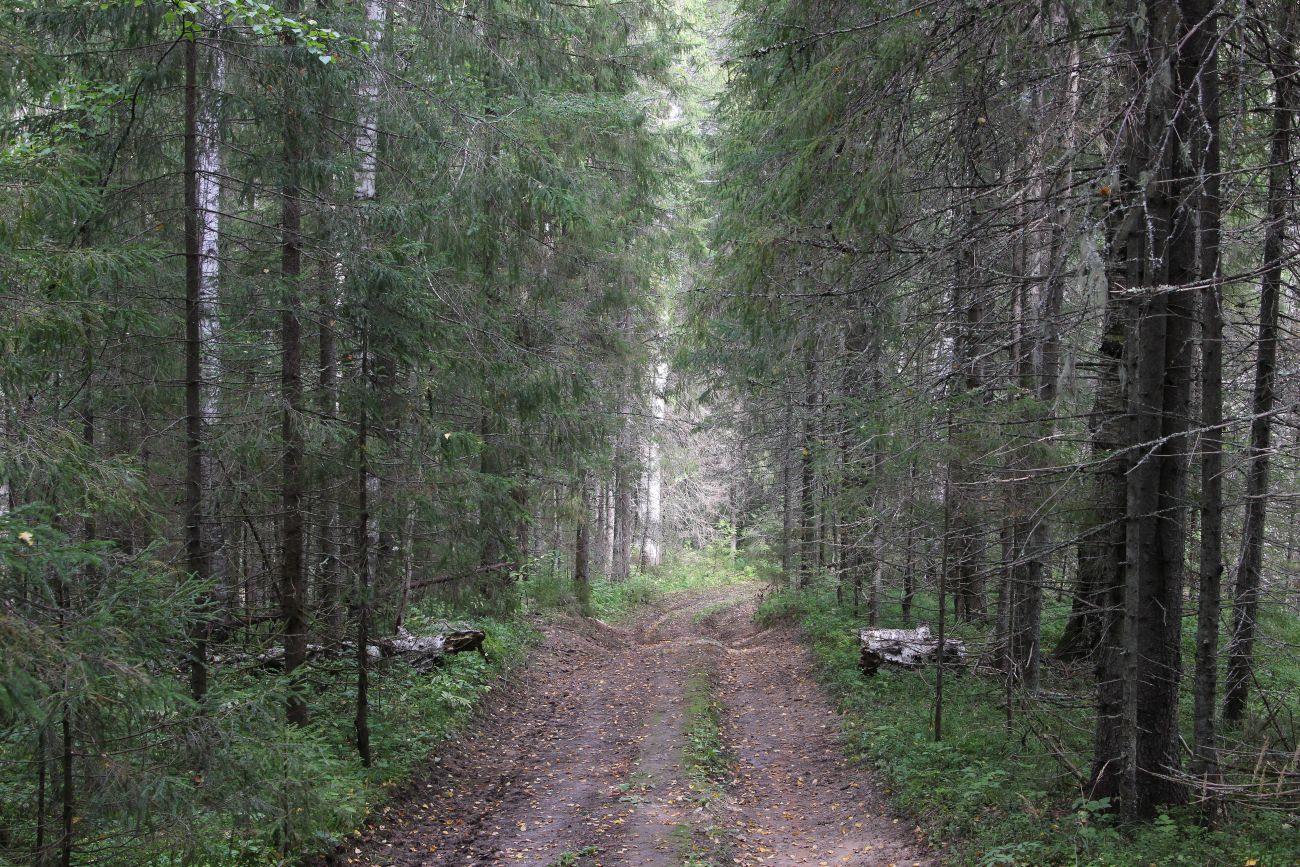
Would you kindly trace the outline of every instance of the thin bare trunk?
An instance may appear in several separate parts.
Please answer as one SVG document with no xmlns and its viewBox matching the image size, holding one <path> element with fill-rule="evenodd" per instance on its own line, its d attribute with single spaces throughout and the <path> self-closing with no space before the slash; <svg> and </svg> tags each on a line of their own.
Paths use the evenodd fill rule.
<svg viewBox="0 0 1300 867">
<path fill-rule="evenodd" d="M 1262 583 L 1263 552 L 1267 507 L 1271 434 L 1277 364 L 1278 316 L 1286 250 L 1286 225 L 1290 210 L 1291 139 L 1296 90 L 1295 42 L 1298 12 L 1294 4 L 1283 4 L 1286 16 L 1274 69 L 1275 101 L 1273 119 L 1267 216 L 1263 254 L 1265 270 L 1261 282 L 1260 307 L 1247 477 L 1246 505 L 1242 535 L 1242 554 L 1235 578 L 1233 616 L 1224 699 L 1224 718 L 1236 722 L 1245 717 L 1254 663 L 1254 647 Z"/>
<path fill-rule="evenodd" d="M 303 154 L 301 120 L 296 88 L 289 87 L 283 129 L 284 180 L 281 195 L 281 274 L 283 298 L 281 309 L 281 441 L 282 445 L 280 597 L 284 632 L 284 672 L 292 679 L 286 714 L 291 724 L 306 725 L 309 716 L 300 681 L 293 674 L 306 660 L 306 575 L 304 565 L 304 532 L 305 446 L 302 425 L 303 402 L 300 282 L 302 259 L 302 210 L 300 177 Z M 286 3 L 286 11 L 296 12 L 299 8 L 298 0 Z M 293 79 L 292 71 L 285 77 Z"/>
</svg>

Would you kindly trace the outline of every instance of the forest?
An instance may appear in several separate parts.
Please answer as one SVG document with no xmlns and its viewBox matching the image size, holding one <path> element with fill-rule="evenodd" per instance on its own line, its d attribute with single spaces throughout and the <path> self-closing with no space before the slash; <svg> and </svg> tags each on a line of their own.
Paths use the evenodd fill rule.
<svg viewBox="0 0 1300 867">
<path fill-rule="evenodd" d="M 1266 0 L 8 0 L 0 15 L 0 865 L 733 865 L 1300 865 L 1300 274 L 1300 3 Z"/>
</svg>

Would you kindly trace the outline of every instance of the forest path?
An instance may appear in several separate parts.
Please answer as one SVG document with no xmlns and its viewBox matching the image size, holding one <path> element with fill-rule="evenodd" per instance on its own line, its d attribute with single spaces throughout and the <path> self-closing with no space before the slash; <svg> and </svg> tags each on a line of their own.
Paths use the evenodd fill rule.
<svg viewBox="0 0 1300 867">
<path fill-rule="evenodd" d="M 362 842 L 349 842 L 338 863 L 373 865 L 479 865 L 666 867 L 717 865 L 931 865 L 905 823 L 892 819 L 861 768 L 849 768 L 838 742 L 838 718 L 816 683 L 810 655 L 788 628 L 761 630 L 752 623 L 757 588 L 749 584 L 666 598 L 626 625 L 615 626 L 574 618 L 545 626 L 546 639 L 526 670 L 492 700 L 482 727 L 440 751 L 440 757 L 405 798 L 385 809 Z M 733 761 L 712 793 L 687 773 L 683 761 L 689 684 L 705 684 L 719 713 L 721 737 Z"/>
</svg>

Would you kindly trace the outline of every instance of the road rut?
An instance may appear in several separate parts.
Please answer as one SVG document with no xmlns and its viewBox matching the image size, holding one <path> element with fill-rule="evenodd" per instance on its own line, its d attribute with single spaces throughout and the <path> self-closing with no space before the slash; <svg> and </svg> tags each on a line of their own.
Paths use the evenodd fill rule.
<svg viewBox="0 0 1300 867">
<path fill-rule="evenodd" d="M 890 815 L 864 769 L 847 764 L 838 741 L 839 719 L 816 683 L 811 656 L 790 628 L 761 630 L 752 623 L 757 588 L 747 585 L 667 598 L 624 627 L 574 618 L 546 626 L 546 639 L 527 669 L 491 701 L 482 727 L 443 748 L 423 779 L 377 816 L 374 825 L 338 853 L 334 862 L 364 865 L 488 865 L 646 867 L 690 865 L 933 865 L 906 822 Z M 719 798 L 704 794 L 683 768 L 685 685 L 697 673 L 708 675 L 721 716 L 721 734 L 732 761 Z M 708 852 L 697 845 L 707 829 Z"/>
</svg>

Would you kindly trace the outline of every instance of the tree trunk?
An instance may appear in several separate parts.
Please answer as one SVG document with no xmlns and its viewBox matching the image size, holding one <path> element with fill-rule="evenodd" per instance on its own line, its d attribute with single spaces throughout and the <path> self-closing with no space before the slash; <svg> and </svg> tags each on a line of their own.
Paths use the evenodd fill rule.
<svg viewBox="0 0 1300 867">
<path fill-rule="evenodd" d="M 794 579 L 795 553 L 793 534 L 794 514 L 793 479 L 792 466 L 795 418 L 793 401 L 787 403 L 785 421 L 782 432 L 780 491 L 780 506 L 782 518 L 781 543 L 781 560 L 783 577 L 788 583 Z"/>
<path fill-rule="evenodd" d="M 377 363 L 371 342 L 373 333 L 371 323 L 377 312 L 373 287 L 365 286 L 359 294 L 364 300 L 364 318 L 361 331 L 361 384 L 362 398 L 358 428 L 358 589 L 356 607 L 357 676 L 354 725 L 358 750 L 363 766 L 370 767 L 373 759 L 370 742 L 368 648 L 373 612 L 373 595 L 378 585 L 381 532 L 379 517 L 382 492 L 381 477 L 375 469 L 370 447 L 370 417 L 378 390 L 376 365 L 381 369 L 384 386 L 392 387 L 395 371 L 391 362 Z M 355 178 L 354 200 L 363 209 L 377 197 L 378 97 L 378 71 L 370 64 L 364 71 L 359 94 L 359 111 L 356 147 L 359 157 Z M 375 52 L 383 36 L 388 12 L 385 0 L 365 0 L 367 39 Z M 381 431 L 386 435 L 390 419 L 381 419 Z M 369 216 L 363 211 L 359 218 L 364 221 Z"/>
<path fill-rule="evenodd" d="M 224 88 L 225 54 L 216 46 L 220 17 L 204 11 L 202 25 L 209 33 L 206 99 L 200 95 L 199 83 L 201 44 L 198 39 L 187 40 L 185 97 L 186 301 L 187 565 L 192 576 L 212 587 L 212 596 L 206 595 L 194 633 L 190 675 L 192 696 L 202 703 L 208 688 L 206 659 L 213 599 L 224 616 L 232 598 L 222 528 L 216 513 L 216 464 L 211 445 L 217 421 L 221 369 L 218 343 L 220 330 L 218 307 L 219 295 L 220 191 L 219 95 Z"/>
<path fill-rule="evenodd" d="M 814 427 L 815 383 L 816 371 L 814 357 L 815 348 L 811 345 L 807 349 L 805 368 L 806 379 L 804 395 L 805 399 L 802 427 L 800 501 L 800 554 L 799 587 L 806 587 L 810 585 L 816 569 L 817 545 L 814 484 L 813 449 L 815 432 Z"/>
<path fill-rule="evenodd" d="M 60 851 L 60 867 L 71 867 L 75 840 L 75 807 L 74 764 L 75 748 L 73 740 L 72 710 L 65 702 L 61 718 L 62 749 L 61 764 L 62 775 L 61 781 L 62 820 Z"/>
<path fill-rule="evenodd" d="M 342 414 L 339 398 L 340 370 L 335 319 L 340 305 L 339 286 L 342 275 L 341 266 L 327 261 L 320 267 L 319 304 L 322 312 L 318 332 L 319 367 L 318 372 L 318 408 L 323 418 L 336 422 Z M 343 623 L 343 578 L 340 544 L 341 527 L 338 484 L 327 484 L 321 494 L 320 547 L 318 602 L 329 628 L 329 641 L 338 641 Z"/>
<path fill-rule="evenodd" d="M 584 616 L 591 616 L 591 588 L 589 574 L 589 539 L 588 535 L 589 509 L 588 474 L 584 470 L 577 485 L 578 513 L 576 524 L 574 553 L 574 584 L 580 612 Z"/>
<path fill-rule="evenodd" d="M 1199 583 L 1193 698 L 1193 772 L 1208 779 L 1218 776 L 1215 734 L 1217 654 L 1222 590 L 1223 422 L 1223 379 L 1222 372 L 1223 328 L 1220 276 L 1220 216 L 1219 89 L 1217 55 L 1218 34 L 1213 0 L 1182 0 L 1183 14 L 1189 28 L 1180 59 L 1180 76 L 1191 95 L 1189 109 L 1180 113 L 1179 137 L 1190 143 L 1191 169 L 1195 176 L 1195 275 L 1202 284 L 1201 295 L 1201 477 Z"/>
<path fill-rule="evenodd" d="M 377 547 L 379 542 L 376 522 L 372 519 L 370 498 L 377 478 L 371 471 L 369 464 L 369 412 L 363 407 L 359 417 L 357 442 L 358 456 L 357 485 L 357 585 L 355 607 L 356 629 L 356 675 L 354 729 L 358 752 L 363 765 L 370 768 L 372 761 L 369 720 L 369 656 L 368 652 L 372 606 L 371 597 L 374 587 L 372 579 L 376 572 Z M 369 346 L 363 342 L 361 354 L 361 379 L 364 387 L 371 379 Z"/>
<path fill-rule="evenodd" d="M 916 461 L 912 460 L 909 464 L 908 475 L 907 502 L 904 515 L 907 521 L 906 556 L 903 578 L 903 590 L 901 604 L 901 614 L 904 625 L 910 625 L 912 621 L 915 592 L 915 571 L 917 558 L 915 553 L 916 529 L 915 501 L 916 497 Z"/>
<path fill-rule="evenodd" d="M 601 565 L 601 573 L 607 579 L 612 575 L 613 561 L 613 555 L 615 544 L 615 514 L 616 508 L 613 478 L 609 478 L 602 485 L 602 501 L 601 506 L 603 518 L 603 527 Z"/>
<path fill-rule="evenodd" d="M 1267 213 L 1263 253 L 1264 271 L 1261 281 L 1260 304 L 1250 440 L 1247 456 L 1247 485 L 1240 561 L 1235 578 L 1233 613 L 1224 699 L 1224 719 L 1234 722 L 1244 719 L 1254 664 L 1254 646 L 1262 585 L 1261 579 L 1267 507 L 1272 418 L 1277 364 L 1278 316 L 1286 248 L 1286 226 L 1290 211 L 1291 138 L 1296 89 L 1295 41 L 1297 33 L 1297 11 L 1294 4 L 1283 4 L 1285 17 L 1273 69 L 1275 89 Z"/>
<path fill-rule="evenodd" d="M 651 429 L 648 436 L 647 498 L 644 559 L 646 568 L 657 568 L 662 562 L 662 493 L 663 475 L 660 443 L 659 439 L 666 412 L 665 390 L 667 386 L 668 365 L 662 360 L 655 364 L 653 384 Z"/>
<path fill-rule="evenodd" d="M 611 579 L 620 582 L 627 581 L 630 575 L 631 552 L 633 541 L 633 514 L 632 491 L 634 473 L 628 452 L 629 425 L 625 414 L 617 439 L 615 453 L 615 480 L 613 527 L 613 542 Z"/>
<path fill-rule="evenodd" d="M 1124 350 L 1128 415 L 1125 538 L 1121 616 L 1112 619 L 1107 659 L 1119 668 L 1123 697 L 1119 717 L 1098 713 L 1093 797 L 1118 796 L 1125 815 L 1149 818 L 1159 806 L 1180 802 L 1186 791 L 1173 778 L 1179 769 L 1178 692 L 1181 673 L 1181 625 L 1187 477 L 1186 436 L 1190 396 L 1195 302 L 1198 195 L 1195 174 L 1182 149 L 1169 143 L 1167 131 L 1180 123 L 1194 85 L 1184 77 L 1189 64 L 1178 62 L 1188 47 L 1179 23 L 1187 19 L 1171 0 L 1149 0 L 1144 19 L 1124 18 L 1132 84 L 1143 97 L 1144 115 L 1126 128 L 1119 148 L 1123 162 L 1120 195 L 1110 253 L 1112 275 L 1126 295 L 1125 310 L 1131 321 Z M 1114 670 L 1104 671 L 1100 686 L 1103 705 L 1114 696 L 1107 693 Z"/>
<path fill-rule="evenodd" d="M 201 412 L 202 388 L 200 363 L 199 288 L 201 279 L 199 225 L 201 221 L 198 199 L 198 39 L 189 39 L 185 45 L 185 80 L 184 185 L 186 381 L 185 394 L 186 416 L 186 506 L 185 534 L 188 572 L 196 579 L 206 584 L 210 580 L 209 561 L 201 530 L 204 512 L 202 471 L 204 447 Z M 205 598 L 200 604 L 197 623 L 192 627 L 189 667 L 191 692 L 196 702 L 203 703 L 207 690 L 207 640 L 210 600 Z"/>
<path fill-rule="evenodd" d="M 957 216 L 962 232 L 953 262 L 952 311 L 955 330 L 953 337 L 953 382 L 960 394 L 986 402 L 982 392 L 986 380 L 983 344 L 988 330 L 985 324 L 987 288 L 977 267 L 976 249 L 986 235 L 981 191 L 987 183 L 980 172 L 986 160 L 985 132 L 977 119 L 982 111 L 984 82 L 978 80 L 973 91 L 964 94 L 965 109 L 959 114 L 957 132 L 960 163 L 957 180 L 966 197 Z M 981 583 L 983 536 L 974 490 L 978 483 L 967 460 L 961 457 L 949 461 L 949 483 L 945 487 L 944 509 L 950 532 L 945 534 L 945 552 L 952 572 L 951 581 L 955 619 L 973 619 L 984 616 L 983 588 Z M 948 429 L 950 446 L 960 451 L 965 448 L 966 425 L 960 423 Z"/>
<path fill-rule="evenodd" d="M 301 684 L 292 674 L 306 659 L 306 576 L 304 566 L 304 514 L 302 504 L 305 485 L 305 448 L 302 421 L 303 406 L 302 361 L 299 284 L 302 259 L 301 193 L 299 183 L 303 152 L 297 88 L 287 84 L 283 138 L 284 176 L 281 197 L 281 291 L 285 294 L 281 306 L 281 441 L 282 445 L 280 598 L 284 633 L 285 673 L 292 678 L 286 713 L 290 724 L 306 725 L 308 712 Z M 299 0 L 288 0 L 286 12 L 299 12 Z M 285 79 L 290 82 L 295 76 L 292 64 Z M 290 52 L 297 51 L 289 36 Z"/>
</svg>

